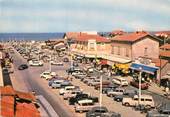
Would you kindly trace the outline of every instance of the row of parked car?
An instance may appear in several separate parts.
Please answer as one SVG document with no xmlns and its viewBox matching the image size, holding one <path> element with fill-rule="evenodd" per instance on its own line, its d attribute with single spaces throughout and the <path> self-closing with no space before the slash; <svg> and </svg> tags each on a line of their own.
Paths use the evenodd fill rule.
<svg viewBox="0 0 170 117">
<path fill-rule="evenodd" d="M 166 114 L 164 115 L 160 114 L 160 111 L 156 110 L 157 113 L 155 115 L 155 103 L 153 98 L 151 95 L 143 94 L 141 96 L 139 101 L 138 91 L 136 90 L 127 90 L 125 86 L 127 86 L 129 85 L 127 81 L 125 79 L 121 78 L 113 78 L 112 80 L 106 79 L 103 80 L 102 85 L 102 93 L 105 94 L 110 97 L 114 100 L 122 103 L 122 105 L 126 106 L 130 106 L 135 108 L 135 110 L 136 110 L 147 113 L 147 117 L 154 117 L 158 115 L 160 115 L 157 117 L 167 117 L 167 115 Z M 84 71 L 84 70 L 77 68 L 71 68 L 66 71 L 73 76 L 75 77 L 73 78 L 79 79 L 83 82 L 89 86 L 93 86 L 94 88 L 98 90 L 100 87 L 100 77 L 96 76 L 91 76 Z M 161 113 L 166 113 L 164 109 L 164 111 Z M 140 100 L 140 105 L 139 103 Z M 168 111 L 167 113 L 169 113 Z"/>
<path fill-rule="evenodd" d="M 23 58 L 27 60 L 29 66 L 42 66 L 45 64 L 43 63 L 48 61 L 51 65 L 62 66 L 63 66 L 63 62 L 69 62 L 69 59 L 66 57 L 63 58 L 63 61 L 57 61 L 56 59 L 52 58 L 49 57 L 51 56 L 46 55 L 43 51 L 37 48 L 27 47 L 26 49 L 25 45 L 18 45 L 20 46 L 13 45 L 13 46 Z M 48 59 L 43 59 L 46 58 Z"/>
<path fill-rule="evenodd" d="M 101 108 L 99 105 L 99 101 L 98 97 L 93 96 L 88 93 L 89 92 L 85 92 L 78 86 L 76 86 L 71 83 L 71 79 L 70 78 L 66 78 L 59 76 L 54 72 L 52 72 L 46 71 L 41 74 L 40 73 L 40 77 L 45 79 L 49 81 L 48 82 L 49 87 L 54 88 L 58 90 L 59 90 L 59 95 L 60 93 L 61 97 L 62 95 L 64 100 L 68 100 L 68 104 L 70 105 L 74 105 L 75 112 L 84 113 L 82 112 L 87 112 L 86 115 L 86 117 L 94 117 L 98 116 L 105 117 L 121 117 L 120 114 L 113 112 L 109 112 L 107 108 L 102 106 Z M 46 77 L 45 75 L 47 74 L 51 76 L 50 77 Z"/>
</svg>

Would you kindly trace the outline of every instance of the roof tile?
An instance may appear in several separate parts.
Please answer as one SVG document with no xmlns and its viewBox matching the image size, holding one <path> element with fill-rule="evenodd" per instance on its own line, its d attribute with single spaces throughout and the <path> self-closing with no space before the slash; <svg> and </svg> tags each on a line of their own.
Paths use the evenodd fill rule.
<svg viewBox="0 0 170 117">
<path fill-rule="evenodd" d="M 161 46 L 160 49 L 170 49 L 170 44 L 165 44 Z"/>
<path fill-rule="evenodd" d="M 34 101 L 35 103 L 36 99 L 35 97 L 32 93 L 28 93 L 17 91 L 15 91 L 15 92 L 18 97 L 18 98 L 25 99 L 30 101 Z"/>
<path fill-rule="evenodd" d="M 76 40 L 79 41 L 84 41 L 93 40 L 93 39 L 97 41 L 95 42 L 110 42 L 110 40 L 105 37 L 103 37 L 99 35 L 95 35 L 83 33 L 81 34 L 78 36 L 77 36 Z"/>
<path fill-rule="evenodd" d="M 0 87 L 0 94 L 1 96 L 10 95 L 15 95 L 15 91 L 14 90 L 12 87 L 13 86 L 7 86 L 3 87 Z"/>
<path fill-rule="evenodd" d="M 112 40 L 119 41 L 124 41 L 133 42 L 138 40 L 148 35 L 150 35 L 146 32 L 136 32 L 134 33 L 126 33 L 122 35 L 118 35 L 112 38 Z"/>
</svg>

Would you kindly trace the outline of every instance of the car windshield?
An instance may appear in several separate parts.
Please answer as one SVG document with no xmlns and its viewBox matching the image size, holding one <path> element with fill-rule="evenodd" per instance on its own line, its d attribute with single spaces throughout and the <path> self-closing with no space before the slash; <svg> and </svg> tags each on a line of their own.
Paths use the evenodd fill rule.
<svg viewBox="0 0 170 117">
<path fill-rule="evenodd" d="M 106 113 L 108 111 L 103 109 L 102 109 L 98 109 L 94 111 L 97 113 Z"/>
</svg>

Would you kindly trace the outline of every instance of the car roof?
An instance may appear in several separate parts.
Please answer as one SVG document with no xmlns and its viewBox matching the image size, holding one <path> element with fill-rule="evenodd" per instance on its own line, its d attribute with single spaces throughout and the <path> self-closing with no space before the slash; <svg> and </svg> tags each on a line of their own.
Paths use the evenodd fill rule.
<svg viewBox="0 0 170 117">
<path fill-rule="evenodd" d="M 107 110 L 107 111 L 109 110 L 105 107 L 103 106 L 99 107 L 101 106 L 96 106 L 91 109 L 96 110 Z"/>
<path fill-rule="evenodd" d="M 143 94 L 142 93 L 141 98 L 145 98 L 152 99 L 154 98 L 150 95 Z M 140 96 L 136 95 L 135 94 L 134 98 L 138 98 Z"/>
<path fill-rule="evenodd" d="M 89 99 L 83 99 L 78 101 L 79 105 L 81 103 L 93 103 L 93 100 Z"/>
</svg>

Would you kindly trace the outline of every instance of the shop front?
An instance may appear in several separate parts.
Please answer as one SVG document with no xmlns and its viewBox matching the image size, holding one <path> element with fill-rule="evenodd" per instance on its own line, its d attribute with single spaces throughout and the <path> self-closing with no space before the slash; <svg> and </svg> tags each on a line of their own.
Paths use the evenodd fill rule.
<svg viewBox="0 0 170 117">
<path fill-rule="evenodd" d="M 128 76 L 127 75 L 129 74 L 129 70 L 130 64 L 128 63 L 115 63 L 113 67 L 111 67 L 115 69 L 113 69 L 116 75 Z"/>
<path fill-rule="evenodd" d="M 135 77 L 138 78 L 139 71 L 140 72 L 142 72 L 141 76 L 142 74 L 142 80 L 149 81 L 157 82 L 158 81 L 158 77 L 156 76 L 158 76 L 158 72 L 159 68 L 154 66 L 145 65 L 145 64 L 136 63 L 132 63 L 130 67 L 130 71 L 131 75 L 135 78 Z"/>
</svg>

